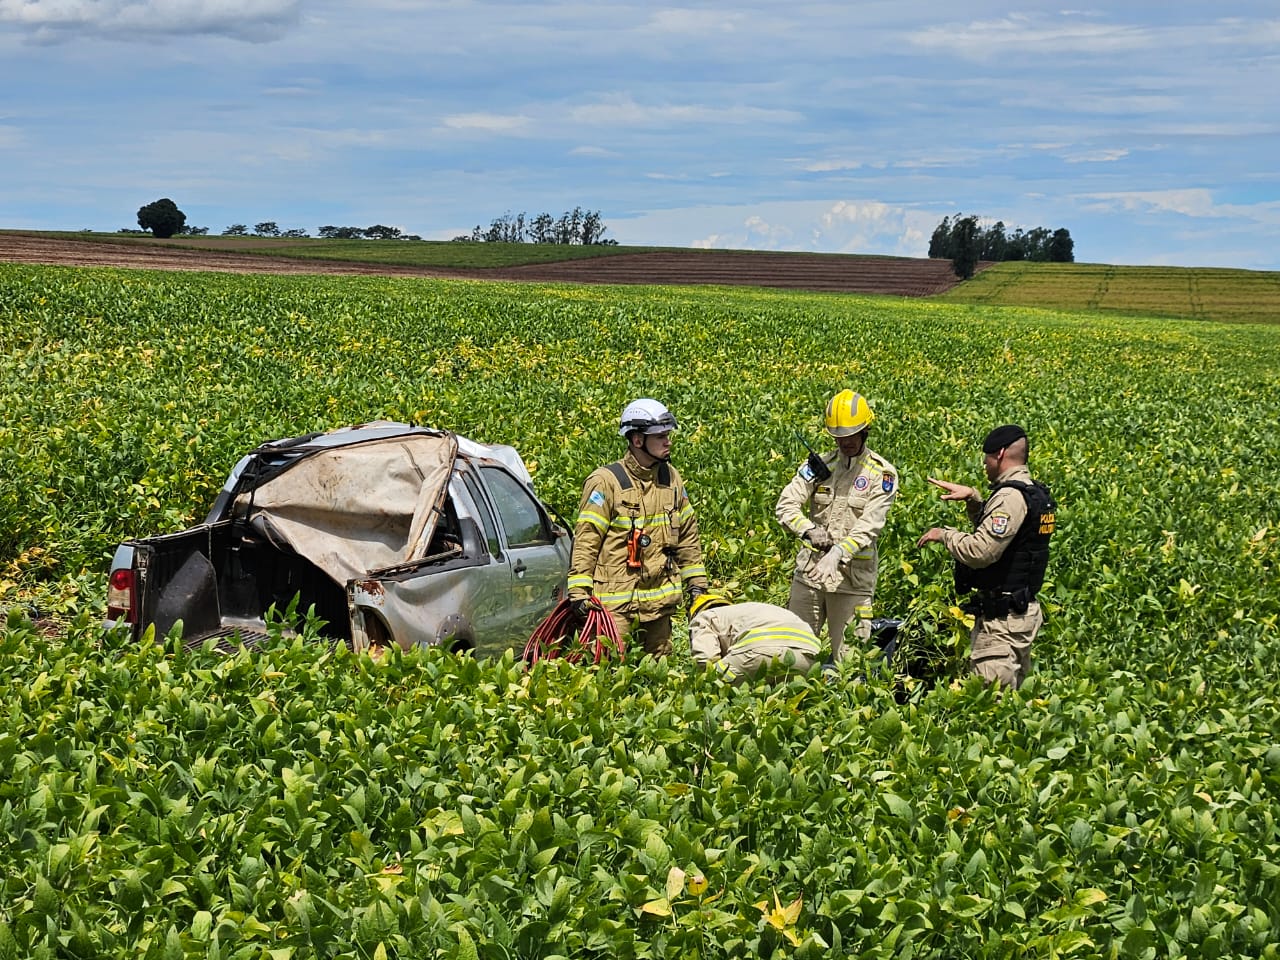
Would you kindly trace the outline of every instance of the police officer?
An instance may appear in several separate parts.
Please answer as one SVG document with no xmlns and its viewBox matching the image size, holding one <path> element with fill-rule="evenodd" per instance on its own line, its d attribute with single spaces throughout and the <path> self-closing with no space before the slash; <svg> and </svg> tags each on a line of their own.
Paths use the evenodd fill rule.
<svg viewBox="0 0 1280 960">
<path fill-rule="evenodd" d="M 895 466 L 865 446 L 874 414 L 864 398 L 849 388 L 834 395 L 827 404 L 824 419 L 826 430 L 836 442 L 837 450 L 824 456 L 810 455 L 783 490 L 776 504 L 776 519 L 802 540 L 791 585 L 788 607 L 817 634 L 827 624 L 834 662 L 843 659 L 847 652 L 843 644 L 847 624 L 856 619 L 855 634 L 865 642 L 871 635 L 871 609 L 877 576 L 877 541 L 899 487 Z"/>
<path fill-rule="evenodd" d="M 727 682 L 738 684 L 776 663 L 791 671 L 807 673 L 820 656 L 820 644 L 810 627 L 796 615 L 779 606 L 760 602 L 729 603 L 726 599 L 713 593 L 704 593 L 694 599 L 690 607 L 689 633 L 692 655 L 699 666 L 715 668 Z"/>
<path fill-rule="evenodd" d="M 623 637 L 657 657 L 671 653 L 671 619 L 686 590 L 692 600 L 707 589 L 697 521 L 680 476 L 670 462 L 671 436 L 678 426 L 675 418 L 663 403 L 645 397 L 628 404 L 620 417 L 619 432 L 628 445 L 623 459 L 596 469 L 584 482 L 568 577 L 568 597 L 581 614 L 593 598 L 611 612 Z"/>
<path fill-rule="evenodd" d="M 943 490 L 942 500 L 963 502 L 975 530 L 970 534 L 948 527 L 933 527 L 921 536 L 917 546 L 941 542 L 954 559 L 957 592 L 978 591 L 965 608 L 976 616 L 971 635 L 971 669 L 989 684 L 996 682 L 1017 688 L 1029 672 L 1031 645 L 1044 620 L 1036 596 L 1042 585 L 1049 554 L 1049 541 L 1054 530 L 1056 505 L 1047 487 L 1031 478 L 1028 468 L 1028 437 L 1020 425 L 999 426 L 988 434 L 983 443 L 984 467 L 992 491 L 986 499 L 974 488 L 928 477 L 928 481 Z"/>
</svg>

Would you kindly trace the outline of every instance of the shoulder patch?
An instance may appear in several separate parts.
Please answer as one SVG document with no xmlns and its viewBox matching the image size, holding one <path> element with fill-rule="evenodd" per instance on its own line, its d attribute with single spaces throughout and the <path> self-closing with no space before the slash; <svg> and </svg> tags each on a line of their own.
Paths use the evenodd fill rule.
<svg viewBox="0 0 1280 960">
<path fill-rule="evenodd" d="M 802 463 L 796 474 L 807 482 L 813 482 L 815 478 L 812 469 L 807 461 Z"/>
<path fill-rule="evenodd" d="M 1008 531 L 1010 520 L 1010 515 L 1003 513 L 996 513 L 991 516 L 991 527 L 993 535 L 997 537 L 1003 537 Z"/>
<path fill-rule="evenodd" d="M 886 493 L 892 493 L 894 489 L 896 480 L 894 474 L 886 470 L 882 475 L 882 490 Z"/>
<path fill-rule="evenodd" d="M 859 491 L 866 490 L 869 484 L 867 476 L 863 474 L 856 477 L 853 483 L 854 488 Z"/>
<path fill-rule="evenodd" d="M 605 502 L 605 497 L 603 492 L 599 490 L 595 490 L 589 495 L 588 500 L 591 503 L 598 506 L 603 506 Z"/>
</svg>

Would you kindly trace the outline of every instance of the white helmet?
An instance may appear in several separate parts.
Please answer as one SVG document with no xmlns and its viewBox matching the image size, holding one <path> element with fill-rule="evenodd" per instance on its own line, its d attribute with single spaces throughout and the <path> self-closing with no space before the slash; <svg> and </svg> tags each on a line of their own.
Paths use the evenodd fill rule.
<svg viewBox="0 0 1280 960">
<path fill-rule="evenodd" d="M 620 420 L 619 435 L 625 438 L 631 433 L 638 431 L 648 435 L 670 433 L 678 428 L 677 421 L 665 405 L 653 399 L 643 398 L 632 401 L 623 411 Z"/>
</svg>

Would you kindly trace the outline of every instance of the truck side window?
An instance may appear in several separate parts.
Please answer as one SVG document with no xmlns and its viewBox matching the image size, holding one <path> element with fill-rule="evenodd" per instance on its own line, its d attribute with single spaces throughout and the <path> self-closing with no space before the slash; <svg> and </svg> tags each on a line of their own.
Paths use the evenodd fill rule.
<svg viewBox="0 0 1280 960">
<path fill-rule="evenodd" d="M 508 542 L 511 547 L 518 547 L 552 543 L 551 533 L 543 512 L 524 487 L 513 477 L 501 468 L 493 467 L 483 467 L 485 479 L 507 532 Z"/>
<path fill-rule="evenodd" d="M 476 479 L 466 472 L 460 475 L 470 495 L 479 512 L 479 520 L 482 526 L 488 549 L 491 555 L 500 558 L 502 554 L 501 546 L 497 532 L 497 523 L 486 497 L 480 489 Z"/>
</svg>

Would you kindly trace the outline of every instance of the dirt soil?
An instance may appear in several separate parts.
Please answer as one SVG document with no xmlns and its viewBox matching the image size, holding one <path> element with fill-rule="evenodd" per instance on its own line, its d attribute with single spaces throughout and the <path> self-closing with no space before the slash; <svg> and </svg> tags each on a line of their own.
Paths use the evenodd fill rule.
<svg viewBox="0 0 1280 960">
<path fill-rule="evenodd" d="M 0 262 L 170 270 L 284 274 L 371 275 L 485 279 L 507 281 L 659 285 L 707 284 L 738 285 L 837 293 L 866 293 L 917 297 L 941 293 L 958 283 L 948 260 L 814 254 L 697 250 L 635 253 L 497 269 L 456 269 L 286 258 L 190 247 L 164 246 L 143 241 L 120 244 L 59 239 L 0 233 Z"/>
</svg>

